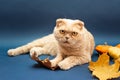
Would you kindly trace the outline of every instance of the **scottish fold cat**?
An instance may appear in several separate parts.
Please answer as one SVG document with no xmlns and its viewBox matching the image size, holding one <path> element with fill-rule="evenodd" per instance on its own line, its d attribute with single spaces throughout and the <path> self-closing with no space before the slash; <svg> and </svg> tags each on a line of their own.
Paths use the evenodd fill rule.
<svg viewBox="0 0 120 80">
<path fill-rule="evenodd" d="M 53 33 L 46 36 L 33 41 L 25 45 L 18 47 L 14 49 L 9 49 L 8 51 L 8 55 L 10 56 L 14 56 L 27 53 L 30 52 L 30 56 L 32 56 L 35 52 L 37 57 L 43 54 L 49 54 L 55 56 L 55 58 L 51 60 L 50 61 L 53 67 L 57 65 L 62 69 L 65 70 L 67 70 L 73 67 L 74 66 L 84 64 L 89 62 L 90 60 L 91 62 L 91 58 L 94 48 L 95 44 L 93 35 L 85 28 L 84 23 L 84 22 L 80 20 L 76 20 L 61 18 L 60 18 L 56 20 L 56 25 L 53 31 Z"/>
</svg>

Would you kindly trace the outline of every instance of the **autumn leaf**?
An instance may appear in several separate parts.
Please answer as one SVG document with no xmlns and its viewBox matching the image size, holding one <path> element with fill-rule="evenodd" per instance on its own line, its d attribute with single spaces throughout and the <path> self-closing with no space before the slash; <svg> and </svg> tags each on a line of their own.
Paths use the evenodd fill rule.
<svg viewBox="0 0 120 80">
<path fill-rule="evenodd" d="M 101 54 L 96 62 L 91 61 L 89 64 L 88 68 L 92 71 L 92 75 L 95 76 L 101 80 L 105 80 L 115 78 L 120 77 L 120 73 L 119 68 L 120 66 L 118 61 L 116 60 L 114 64 L 111 65 L 109 64 L 110 60 L 108 55 L 106 54 L 102 54 L 102 56 Z"/>
<path fill-rule="evenodd" d="M 113 46 L 107 45 L 97 45 L 95 49 L 98 53 L 103 54 L 104 53 L 108 53 L 108 49 Z"/>
</svg>

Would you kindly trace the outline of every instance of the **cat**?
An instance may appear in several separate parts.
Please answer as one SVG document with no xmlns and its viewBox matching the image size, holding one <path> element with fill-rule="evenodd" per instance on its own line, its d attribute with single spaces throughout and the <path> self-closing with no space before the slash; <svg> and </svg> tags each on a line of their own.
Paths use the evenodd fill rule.
<svg viewBox="0 0 120 80">
<path fill-rule="evenodd" d="M 39 39 L 33 41 L 25 45 L 18 47 L 14 49 L 9 49 L 8 51 L 8 55 L 10 56 L 14 56 L 30 52 L 30 56 L 32 56 L 35 52 L 37 57 L 43 54 L 49 54 L 55 56 L 55 58 L 51 60 L 50 61 L 53 67 L 57 65 L 63 70 L 67 70 L 77 65 L 81 65 L 89 62 L 90 60 L 91 62 L 91 57 L 93 53 L 95 44 L 94 38 L 92 34 L 85 28 L 84 23 L 83 21 L 79 20 L 75 20 L 63 18 L 58 18 L 56 21 L 56 26 L 54 28 L 53 33 Z"/>
</svg>

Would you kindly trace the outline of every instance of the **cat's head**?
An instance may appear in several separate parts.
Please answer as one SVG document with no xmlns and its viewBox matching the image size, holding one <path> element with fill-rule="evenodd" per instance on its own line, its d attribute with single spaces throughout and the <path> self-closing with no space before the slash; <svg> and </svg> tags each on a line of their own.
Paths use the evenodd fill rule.
<svg viewBox="0 0 120 80">
<path fill-rule="evenodd" d="M 83 22 L 79 20 L 64 19 L 57 19 L 56 21 L 56 25 L 54 29 L 54 35 L 57 41 L 62 45 L 76 45 L 76 43 L 77 43 L 82 39 L 82 35 L 84 31 L 84 22 Z"/>
</svg>

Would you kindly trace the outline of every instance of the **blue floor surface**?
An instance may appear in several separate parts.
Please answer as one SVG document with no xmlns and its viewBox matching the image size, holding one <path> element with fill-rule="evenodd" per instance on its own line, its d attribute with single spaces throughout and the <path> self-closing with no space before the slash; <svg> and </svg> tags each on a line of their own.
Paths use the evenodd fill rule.
<svg viewBox="0 0 120 80">
<path fill-rule="evenodd" d="M 80 66 L 76 66 L 69 70 L 65 71 L 58 69 L 54 71 L 48 69 L 40 66 L 34 61 L 32 60 L 31 59 L 28 54 L 16 56 L 17 57 L 9 57 L 6 52 L 10 48 L 1 48 L 0 51 L 0 80 L 98 80 L 98 79 L 92 76 L 91 73 L 88 68 L 88 64 L 85 64 Z M 98 56 L 97 52 L 95 51 L 92 57 L 92 60 L 95 61 L 97 60 Z M 118 79 L 113 79 L 116 80 L 120 80 Z"/>
</svg>

